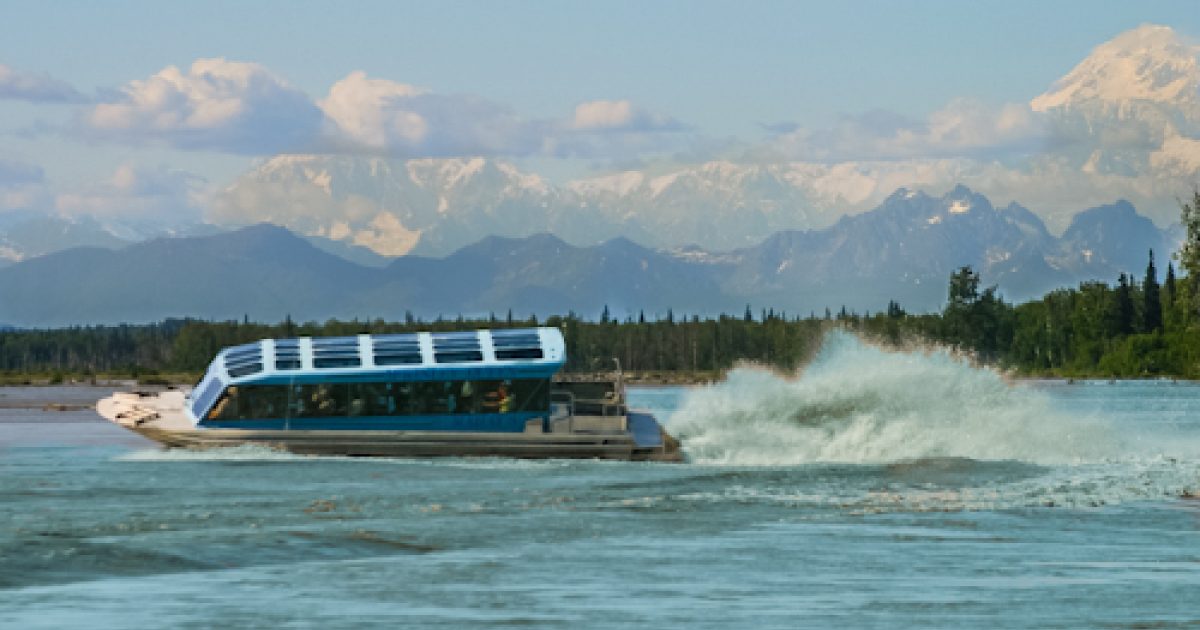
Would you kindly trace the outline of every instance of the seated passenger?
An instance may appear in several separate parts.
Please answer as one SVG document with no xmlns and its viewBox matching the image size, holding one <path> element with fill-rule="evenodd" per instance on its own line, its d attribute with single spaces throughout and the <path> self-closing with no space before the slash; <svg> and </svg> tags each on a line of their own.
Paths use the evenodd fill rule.
<svg viewBox="0 0 1200 630">
<path fill-rule="evenodd" d="M 217 404 L 212 409 L 208 415 L 209 419 L 231 419 L 236 417 L 237 413 L 237 408 L 238 386 L 230 386 Z"/>
<path fill-rule="evenodd" d="M 460 396 L 462 412 L 467 413 L 478 413 L 478 402 L 474 395 L 474 389 L 471 381 L 463 381 L 460 391 Z"/>
<path fill-rule="evenodd" d="M 319 415 L 330 415 L 333 413 L 335 406 L 330 386 L 326 384 L 321 384 L 316 387 L 311 398 L 313 411 Z"/>
<path fill-rule="evenodd" d="M 512 396 L 508 393 L 507 383 L 501 383 L 497 391 L 499 399 L 498 410 L 501 413 L 506 413 L 511 411 L 513 407 L 513 401 Z"/>
<path fill-rule="evenodd" d="M 489 413 L 495 413 L 499 411 L 500 403 L 501 399 L 499 390 L 492 390 L 483 395 L 482 407 L 483 411 Z"/>
</svg>

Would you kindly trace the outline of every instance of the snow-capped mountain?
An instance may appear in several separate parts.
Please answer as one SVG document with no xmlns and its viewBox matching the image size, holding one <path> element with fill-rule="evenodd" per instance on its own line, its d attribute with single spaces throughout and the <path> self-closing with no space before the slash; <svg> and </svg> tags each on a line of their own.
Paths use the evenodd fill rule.
<svg viewBox="0 0 1200 630">
<path fill-rule="evenodd" d="M 1153 173 L 1160 175 L 1188 176 L 1200 172 L 1200 47 L 1182 37 L 1169 27 L 1147 24 L 1121 34 L 1100 46 L 1046 92 L 1030 101 L 1030 108 L 1049 115 L 1056 141 L 1069 148 L 1068 152 L 1086 172 L 1122 174 Z"/>
<path fill-rule="evenodd" d="M 832 166 L 804 163 L 748 164 L 716 161 L 656 174 L 633 171 L 582 179 L 556 186 L 507 162 L 486 158 L 399 160 L 345 156 L 289 155 L 275 157 L 239 178 L 218 196 L 209 219 L 228 227 L 264 222 L 280 225 L 307 236 L 320 237 L 370 249 L 386 257 L 414 253 L 440 256 L 490 235 L 515 237 L 548 231 L 575 244 L 591 245 L 622 236 L 660 248 L 696 244 L 712 250 L 749 246 L 780 230 L 828 226 L 845 213 L 862 209 L 881 195 L 878 188 L 896 181 L 884 163 Z"/>
<path fill-rule="evenodd" d="M 409 254 L 442 256 L 489 236 L 516 238 L 547 232 L 581 247 L 623 237 L 653 248 L 710 253 L 746 249 L 781 231 L 822 230 L 848 218 L 883 204 L 900 204 L 888 197 L 898 188 L 936 198 L 960 184 L 1048 225 L 1059 234 L 1079 210 L 1125 197 L 1161 226 L 1178 218 L 1178 202 L 1200 178 L 1200 48 L 1166 26 L 1143 25 L 1103 43 L 1022 111 L 1048 125 L 1047 148 L 1005 164 L 1000 160 L 942 157 L 820 163 L 761 159 L 742 162 L 722 160 L 602 174 L 557 184 L 502 159 L 476 157 L 404 160 L 346 155 L 282 155 L 262 161 L 212 198 L 206 217 L 213 226 L 174 225 L 170 219 L 129 221 L 15 214 L 0 219 L 0 264 L 83 244 L 114 247 L 163 235 L 193 234 L 266 222 L 288 228 L 321 248 L 369 265 L 383 265 L 385 258 Z M 962 224 L 965 217 L 946 211 L 932 232 Z M 977 230 L 1010 230 L 1008 224 L 980 224 Z M 1063 254 L 1053 264 L 1067 265 L 1072 256 Z"/>
<path fill-rule="evenodd" d="M 368 248 L 384 256 L 396 256 L 415 251 L 446 252 L 478 240 L 487 234 L 520 235 L 537 226 L 545 230 L 547 210 L 555 194 L 536 176 L 521 173 L 509 164 L 479 158 L 399 161 L 380 158 L 313 155 L 286 155 L 274 157 L 239 178 L 216 199 L 210 218 L 220 225 L 240 225 L 269 222 L 308 236 L 316 236 Z"/>
<path fill-rule="evenodd" d="M 1119 35 L 1095 48 L 1092 53 L 1052 86 L 1050 90 L 1030 101 L 1034 111 L 1099 107 L 1128 113 L 1140 105 L 1148 103 L 1170 104 L 1187 117 L 1193 117 L 1200 113 L 1200 47 L 1186 40 L 1169 27 L 1146 24 Z"/>
</svg>

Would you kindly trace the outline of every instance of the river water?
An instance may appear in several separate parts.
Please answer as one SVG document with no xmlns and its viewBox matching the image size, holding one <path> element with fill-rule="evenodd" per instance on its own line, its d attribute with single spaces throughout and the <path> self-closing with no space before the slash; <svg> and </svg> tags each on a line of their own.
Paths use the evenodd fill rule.
<svg viewBox="0 0 1200 630">
<path fill-rule="evenodd" d="M 86 405 L 104 392 L 88 388 L 0 389 L 0 627 L 347 627 L 352 626 L 610 628 L 627 627 L 784 628 L 807 627 L 1179 627 L 1200 625 L 1200 499 L 1200 405 L 1200 385 L 1168 382 L 1010 382 L 940 352 L 887 353 L 835 334 L 801 376 L 788 378 L 752 368 L 737 369 L 726 382 L 701 388 L 638 388 L 629 394 L 634 404 L 653 409 L 683 441 L 691 460 L 686 465 L 486 459 L 382 460 L 299 457 L 246 448 L 210 453 L 165 452 L 82 409 L 41 410 L 44 400 Z"/>
</svg>

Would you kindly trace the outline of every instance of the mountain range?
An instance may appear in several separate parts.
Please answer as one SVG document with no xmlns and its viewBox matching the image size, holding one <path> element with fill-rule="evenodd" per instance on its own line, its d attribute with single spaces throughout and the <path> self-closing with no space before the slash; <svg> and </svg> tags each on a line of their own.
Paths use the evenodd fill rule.
<svg viewBox="0 0 1200 630">
<path fill-rule="evenodd" d="M 78 247 L 21 261 L 0 270 L 0 321 L 22 326 L 54 326 L 91 323 L 142 322 L 185 316 L 221 319 L 248 317 L 261 321 L 343 318 L 402 318 L 406 311 L 425 317 L 514 312 L 519 315 L 574 312 L 595 315 L 607 305 L 614 314 L 740 312 L 747 304 L 800 314 L 831 309 L 879 310 L 893 298 L 912 312 L 940 308 L 951 270 L 970 264 L 1012 301 L 1034 297 L 1052 288 L 1090 279 L 1112 281 L 1122 270 L 1140 276 L 1151 248 L 1158 254 L 1161 268 L 1181 237 L 1178 228 L 1161 230 L 1124 200 L 1078 213 L 1061 236 L 1053 236 L 1036 215 L 1018 204 L 995 208 L 986 197 L 960 185 L 941 197 L 900 188 L 871 211 L 844 218 L 821 230 L 782 230 L 751 246 L 715 251 L 694 246 L 654 249 L 620 236 L 595 245 L 575 246 L 550 233 L 518 237 L 489 236 L 441 258 L 409 255 L 385 259 L 358 250 L 356 263 L 335 252 L 345 243 L 311 241 L 275 224 L 260 224 L 225 233 L 155 239 L 116 248 Z"/>
<path fill-rule="evenodd" d="M 1176 199 L 1190 190 L 1200 176 L 1200 48 L 1168 27 L 1147 24 L 1120 34 L 1097 47 L 1042 94 L 995 109 L 981 103 L 955 102 L 923 121 L 898 116 L 850 116 L 843 127 L 804 129 L 771 137 L 753 151 L 716 153 L 701 163 L 660 163 L 557 183 L 500 158 L 470 157 L 406 159 L 345 155 L 279 155 L 258 164 L 214 195 L 207 219 L 226 228 L 269 222 L 296 232 L 370 250 L 379 255 L 444 256 L 488 236 L 521 237 L 546 231 L 574 244 L 593 245 L 621 236 L 653 248 L 699 247 L 717 252 L 751 247 L 783 230 L 820 230 L 880 204 L 899 186 L 940 194 L 962 182 L 994 199 L 1017 200 L 1034 210 L 1054 234 L 1061 234 L 1077 211 L 1118 197 L 1134 200 L 1144 214 L 1164 226 L 1178 215 Z"/>
</svg>

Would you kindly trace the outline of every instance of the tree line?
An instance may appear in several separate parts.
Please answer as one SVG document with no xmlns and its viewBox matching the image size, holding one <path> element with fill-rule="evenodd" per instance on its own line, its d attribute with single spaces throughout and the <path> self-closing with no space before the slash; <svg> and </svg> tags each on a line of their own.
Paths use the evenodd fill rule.
<svg viewBox="0 0 1200 630">
<path fill-rule="evenodd" d="M 930 341 L 971 351 L 982 361 L 1030 375 L 1130 377 L 1157 376 L 1200 378 L 1200 193 L 1181 205 L 1186 238 L 1177 256 L 1181 274 L 1177 277 L 1173 259 L 1168 261 L 1164 280 L 1159 280 L 1159 262 L 1150 250 L 1142 277 L 1121 273 L 1112 284 L 1095 281 L 1052 291 L 1039 299 L 1015 305 L 1006 302 L 995 287 L 983 287 L 978 272 L 966 266 L 950 274 L 945 307 L 937 313 L 909 314 L 894 300 L 878 313 L 831 312 L 799 318 L 769 309 L 709 317 L 668 314 L 660 319 L 647 319 L 643 312 L 619 321 L 606 308 L 593 319 L 572 312 L 540 321 L 535 317 L 440 318 L 425 322 L 409 315 L 403 322 L 371 321 L 282 322 L 275 324 L 175 319 L 148 325 L 98 326 L 0 332 L 0 371 L 8 375 L 123 375 L 139 377 L 164 373 L 199 375 L 221 348 L 265 338 L 466 330 L 544 325 L 562 328 L 567 343 L 568 371 L 609 371 L 617 360 L 623 369 L 638 372 L 677 372 L 714 376 L 741 361 L 753 361 L 791 372 L 804 363 L 819 346 L 824 333 L 834 327 L 845 328 L 886 344 L 905 345 Z"/>
</svg>

